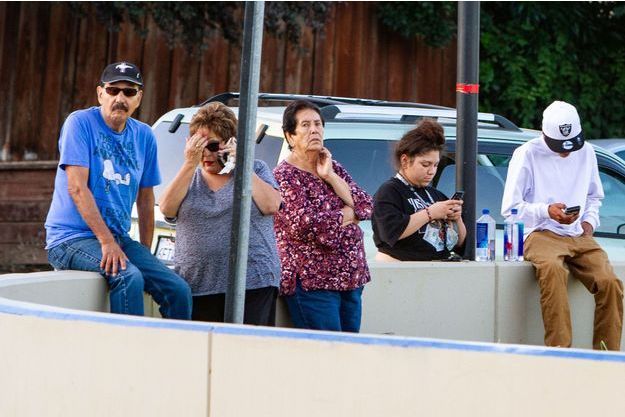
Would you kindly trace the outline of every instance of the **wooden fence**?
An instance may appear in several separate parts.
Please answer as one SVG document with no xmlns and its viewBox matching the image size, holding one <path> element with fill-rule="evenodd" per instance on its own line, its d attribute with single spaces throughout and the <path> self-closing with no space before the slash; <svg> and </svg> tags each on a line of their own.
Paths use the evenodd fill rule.
<svg viewBox="0 0 625 417">
<path fill-rule="evenodd" d="M 57 163 L 50 161 L 33 161 L 31 162 L 0 162 L 0 274 L 4 272 L 15 272 L 48 269 L 47 262 L 47 255 L 44 249 L 45 243 L 45 231 L 43 225 L 51 200 Z"/>
<path fill-rule="evenodd" d="M 149 32 L 145 39 L 141 38 L 128 23 L 119 32 L 111 33 L 92 16 L 79 18 L 72 14 L 66 4 L 35 2 L 0 2 L 0 160 L 56 160 L 58 134 L 63 121 L 71 111 L 97 104 L 95 90 L 101 71 L 107 63 L 124 60 L 136 63 L 143 71 L 146 84 L 143 102 L 135 117 L 150 124 L 166 111 L 176 107 L 194 105 L 217 93 L 239 90 L 240 46 L 232 45 L 220 37 L 211 38 L 207 51 L 199 58 L 190 57 L 183 48 L 168 49 L 163 35 L 152 21 L 146 22 Z M 332 5 L 329 19 L 322 34 L 305 27 L 299 46 L 265 33 L 264 39 L 260 90 L 264 92 L 282 92 L 333 95 L 427 102 L 453 106 L 455 102 L 456 44 L 444 49 L 430 48 L 417 39 L 407 40 L 383 27 L 375 16 L 375 2 L 345 2 Z"/>
</svg>

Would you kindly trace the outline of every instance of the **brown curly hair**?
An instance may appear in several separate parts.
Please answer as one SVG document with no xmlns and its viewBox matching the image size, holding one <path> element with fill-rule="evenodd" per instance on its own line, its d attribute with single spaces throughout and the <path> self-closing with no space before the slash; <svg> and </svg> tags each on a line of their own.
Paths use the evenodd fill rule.
<svg viewBox="0 0 625 417">
<path fill-rule="evenodd" d="M 401 156 L 405 154 L 410 160 L 416 156 L 424 154 L 434 150 L 441 152 L 444 150 L 445 139 L 443 127 L 438 122 L 433 119 L 425 118 L 414 128 L 404 134 L 395 148 L 394 159 L 395 163 L 398 169 L 400 165 Z"/>
<path fill-rule="evenodd" d="M 233 111 L 228 107 L 222 103 L 218 102 L 212 102 L 201 107 L 193 117 L 190 124 L 190 135 L 195 134 L 200 128 L 204 127 L 208 128 L 217 135 L 222 142 L 228 141 L 231 137 L 236 137 L 237 131 L 237 119 Z"/>
</svg>

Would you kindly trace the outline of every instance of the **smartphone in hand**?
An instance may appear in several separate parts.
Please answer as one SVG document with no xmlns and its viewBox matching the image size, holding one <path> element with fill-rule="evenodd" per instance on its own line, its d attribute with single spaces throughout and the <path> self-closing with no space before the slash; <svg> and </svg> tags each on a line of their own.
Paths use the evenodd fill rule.
<svg viewBox="0 0 625 417">
<path fill-rule="evenodd" d="M 220 167 L 225 167 L 226 164 L 229 156 L 229 152 L 225 152 L 217 156 L 218 163 L 222 166 Z"/>
<path fill-rule="evenodd" d="M 223 167 L 225 167 L 228 161 L 229 156 L 229 152 L 221 152 L 223 153 L 218 153 L 217 159 L 219 164 Z M 232 136 L 225 144 L 226 146 L 230 146 L 236 139 Z M 231 168 L 230 170 L 227 172 L 230 172 Z"/>
<path fill-rule="evenodd" d="M 577 206 L 567 207 L 564 211 L 565 214 L 568 215 L 574 215 L 579 213 L 580 211 L 580 207 L 578 204 Z"/>
<path fill-rule="evenodd" d="M 452 197 L 451 196 L 451 200 L 463 200 L 464 196 L 464 191 L 456 191 Z"/>
</svg>

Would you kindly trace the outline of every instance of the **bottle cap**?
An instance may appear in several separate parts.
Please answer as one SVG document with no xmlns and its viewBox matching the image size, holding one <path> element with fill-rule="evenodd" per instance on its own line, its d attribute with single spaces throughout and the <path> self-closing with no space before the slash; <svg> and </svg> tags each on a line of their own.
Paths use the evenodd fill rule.
<svg viewBox="0 0 625 417">
<path fill-rule="evenodd" d="M 489 214 L 490 212 L 490 210 L 486 208 L 482 210 L 482 214 Z"/>
</svg>

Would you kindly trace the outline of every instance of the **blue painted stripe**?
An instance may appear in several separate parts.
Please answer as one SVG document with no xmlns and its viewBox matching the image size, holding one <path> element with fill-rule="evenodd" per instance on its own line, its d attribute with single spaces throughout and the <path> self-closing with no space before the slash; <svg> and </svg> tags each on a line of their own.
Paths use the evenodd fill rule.
<svg viewBox="0 0 625 417">
<path fill-rule="evenodd" d="M 395 336 L 371 335 L 312 331 L 282 328 L 276 328 L 197 322 L 157 319 L 100 313 L 88 313 L 75 310 L 61 309 L 47 306 L 43 309 L 32 308 L 33 304 L 12 301 L 0 298 L 0 313 L 49 319 L 93 322 L 121 326 L 155 328 L 246 336 L 281 338 L 369 345 L 389 346 L 403 348 L 424 348 L 534 356 L 625 363 L 625 353 L 617 352 L 607 352 L 578 349 L 561 349 L 527 345 L 518 345 L 477 342 L 467 342 Z"/>
</svg>

